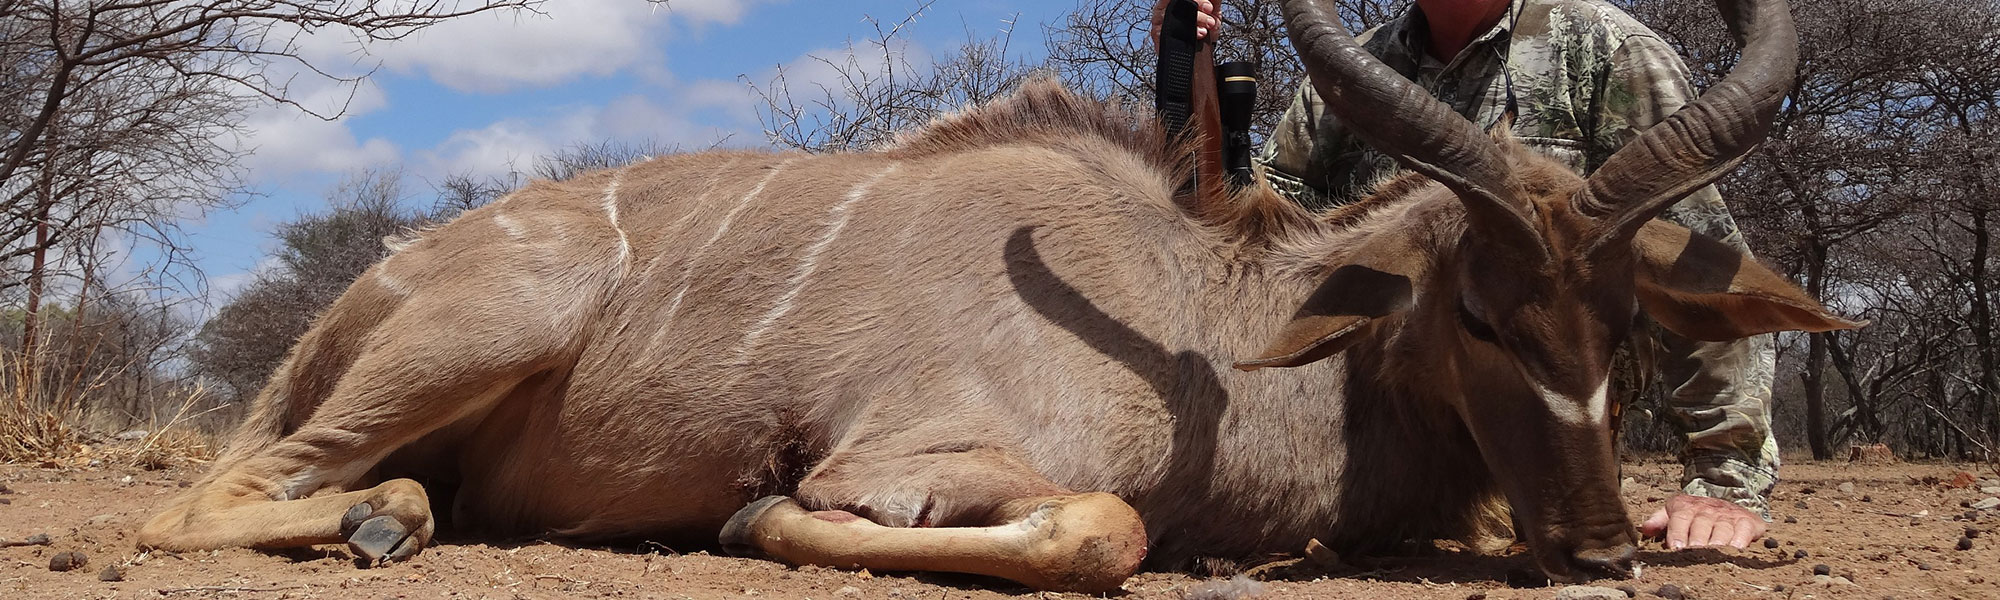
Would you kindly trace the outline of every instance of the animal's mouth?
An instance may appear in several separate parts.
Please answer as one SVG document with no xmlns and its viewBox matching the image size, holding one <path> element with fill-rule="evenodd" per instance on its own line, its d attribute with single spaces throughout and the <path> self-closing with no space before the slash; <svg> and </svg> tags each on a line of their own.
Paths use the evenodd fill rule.
<svg viewBox="0 0 2000 600">
<path fill-rule="evenodd" d="M 1635 576 L 1635 563 L 1636 547 L 1630 544 L 1623 544 L 1614 547 L 1582 550 L 1571 553 L 1567 558 L 1573 576 L 1583 579 L 1609 578 L 1616 579 L 1629 579 Z"/>
</svg>

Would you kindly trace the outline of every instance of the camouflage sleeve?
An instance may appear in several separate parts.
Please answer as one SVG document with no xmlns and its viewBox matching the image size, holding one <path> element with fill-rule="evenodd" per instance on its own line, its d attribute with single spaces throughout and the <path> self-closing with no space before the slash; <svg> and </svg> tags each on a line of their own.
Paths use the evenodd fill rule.
<svg viewBox="0 0 2000 600">
<path fill-rule="evenodd" d="M 1769 518 L 1767 497 L 1776 480 L 1779 463 L 1778 449 L 1771 430 L 1770 401 L 1776 350 L 1770 335 L 1729 342 L 1710 343 L 1687 340 L 1663 334 L 1661 374 L 1673 391 L 1665 402 L 1672 420 L 1684 434 L 1684 493 L 1729 500 Z M 1599 115 L 1594 148 L 1610 149 L 1589 157 L 1593 168 L 1613 150 L 1690 102 L 1696 96 L 1687 71 L 1673 49 L 1651 34 L 1628 37 L 1615 52 Z M 1722 241 L 1749 255 L 1750 250 L 1714 185 L 1700 189 L 1665 212 L 1663 218 Z"/>
<path fill-rule="evenodd" d="M 1318 128 L 1316 122 L 1321 117 L 1321 109 L 1316 92 L 1309 83 L 1302 80 L 1290 106 L 1281 117 L 1265 144 L 1263 151 L 1256 162 L 1268 183 L 1277 191 L 1300 204 L 1309 206 L 1318 205 L 1317 196 L 1323 195 L 1325 191 L 1315 189 L 1306 181 L 1324 181 L 1324 176 L 1313 177 L 1311 156 L 1315 132 Z"/>
</svg>

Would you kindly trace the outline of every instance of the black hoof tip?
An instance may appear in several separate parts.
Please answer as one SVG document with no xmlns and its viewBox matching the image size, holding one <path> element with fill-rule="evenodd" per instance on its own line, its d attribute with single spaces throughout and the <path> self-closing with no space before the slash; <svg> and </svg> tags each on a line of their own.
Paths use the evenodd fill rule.
<svg viewBox="0 0 2000 600">
<path fill-rule="evenodd" d="M 385 515 L 368 519 L 360 524 L 348 539 L 348 546 L 359 567 L 366 568 L 380 565 L 396 557 L 395 553 L 405 545 L 415 546 L 409 541 L 410 533 L 395 517 Z"/>
<path fill-rule="evenodd" d="M 746 558 L 763 558 L 762 552 L 757 547 L 752 525 L 774 506 L 791 501 L 787 496 L 768 496 L 748 504 L 733 515 L 723 527 L 718 537 L 719 545 L 730 556 Z"/>
</svg>

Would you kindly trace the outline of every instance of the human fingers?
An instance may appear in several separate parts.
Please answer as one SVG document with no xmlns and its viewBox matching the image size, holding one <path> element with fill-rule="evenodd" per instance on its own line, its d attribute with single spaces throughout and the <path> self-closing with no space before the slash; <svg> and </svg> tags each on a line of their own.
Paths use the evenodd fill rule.
<svg viewBox="0 0 2000 600">
<path fill-rule="evenodd" d="M 1645 538 L 1657 538 L 1662 536 L 1666 530 L 1669 522 L 1669 513 L 1665 507 L 1657 510 L 1641 524 L 1641 532 Z"/>
<path fill-rule="evenodd" d="M 1670 503 L 1669 512 L 1669 521 L 1667 529 L 1667 544 L 1670 549 L 1678 550 L 1687 547 L 1690 534 L 1696 519 L 1696 510 L 1673 510 Z"/>
</svg>

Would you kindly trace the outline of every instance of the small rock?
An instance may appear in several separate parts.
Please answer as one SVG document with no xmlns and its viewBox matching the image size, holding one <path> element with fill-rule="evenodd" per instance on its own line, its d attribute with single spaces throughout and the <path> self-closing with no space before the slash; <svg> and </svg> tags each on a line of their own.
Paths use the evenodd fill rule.
<svg viewBox="0 0 2000 600">
<path fill-rule="evenodd" d="M 1620 584 L 1614 588 L 1624 593 L 1627 597 L 1636 598 L 1640 593 L 1638 589 L 1632 584 Z"/>
<path fill-rule="evenodd" d="M 1812 569 L 1814 575 L 1831 575 L 1831 569 L 1828 565 L 1822 564 L 1815 564 Z"/>
<path fill-rule="evenodd" d="M 1872 503 L 1872 495 L 1864 495 L 1859 499 L 1865 503 Z"/>
<path fill-rule="evenodd" d="M 1794 559 L 1802 560 L 1808 557 L 1808 552 L 1804 549 L 1797 549 L 1793 555 Z"/>
<path fill-rule="evenodd" d="M 1807 510 L 1811 507 L 1803 500 L 1794 502 L 1794 508 L 1802 510 Z"/>
<path fill-rule="evenodd" d="M 1668 600 L 1684 600 L 1686 596 L 1684 591 L 1679 586 L 1672 584 L 1663 584 L 1652 593 L 1655 595 Z"/>
<path fill-rule="evenodd" d="M 1843 576 L 1836 576 L 1831 579 L 1831 583 L 1838 585 L 1854 586 L 1858 585 L 1848 578 Z"/>
<path fill-rule="evenodd" d="M 13 494 L 13 490 L 3 483 L 0 483 L 0 495 L 4 495 Z"/>
<path fill-rule="evenodd" d="M 1988 497 L 1970 505 L 1969 508 L 1976 510 L 1989 510 L 2000 506 L 2000 497 Z"/>
<path fill-rule="evenodd" d="M 1914 564 L 1919 570 L 1926 571 L 1930 571 L 1933 567 L 1929 563 L 1922 561 L 1918 561 Z"/>
<path fill-rule="evenodd" d="M 1266 593 L 1265 585 L 1261 582 L 1239 575 L 1225 580 L 1209 580 L 1196 585 L 1189 589 L 1184 597 L 1188 600 L 1240 600 L 1261 597 Z"/>
<path fill-rule="evenodd" d="M 852 586 L 845 586 L 837 590 L 836 594 L 843 597 L 855 597 L 861 595 L 861 590 Z"/>
<path fill-rule="evenodd" d="M 1991 494 L 1996 495 L 2000 495 L 2000 487 L 1984 487 L 1980 489 L 1981 493 Z"/>
<path fill-rule="evenodd" d="M 1784 520 L 1785 523 L 1790 524 L 1794 524 L 1798 523 L 1798 519 L 1794 516 L 1787 516 Z"/>
<path fill-rule="evenodd" d="M 1627 477 L 1621 480 L 1620 485 L 1621 493 L 1629 493 L 1637 488 L 1639 485 L 1635 478 Z"/>
<path fill-rule="evenodd" d="M 1466 597 L 1466 600 L 1486 600 L 1488 595 L 1484 592 L 1473 592 Z"/>
<path fill-rule="evenodd" d="M 1766 537 L 1763 543 L 1767 549 L 1775 549 L 1780 547 L 1780 543 L 1776 538 Z"/>
<path fill-rule="evenodd" d="M 116 564 L 109 564 L 98 574 L 98 580 L 106 582 L 114 582 L 123 581 L 125 576 L 123 568 Z"/>
<path fill-rule="evenodd" d="M 1556 600 L 1623 600 L 1628 597 L 1623 591 L 1612 588 L 1589 586 L 1571 586 L 1560 589 L 1555 596 Z"/>
<path fill-rule="evenodd" d="M 86 566 L 88 562 L 87 556 L 81 552 L 69 551 L 56 554 L 51 558 L 48 567 L 50 571 L 59 572 L 64 572 L 82 568 Z"/>
<path fill-rule="evenodd" d="M 1843 482 L 1836 487 L 1841 493 L 1847 493 L 1852 494 L 1855 490 L 1855 485 L 1851 482 Z"/>
<path fill-rule="evenodd" d="M 1910 526 L 1917 526 L 1921 525 L 1921 519 L 1917 517 L 1911 517 L 1909 522 Z"/>
<path fill-rule="evenodd" d="M 1967 537 L 1961 537 L 1957 542 L 1956 549 L 1960 551 L 1970 551 L 1973 547 L 1973 542 L 1971 538 Z"/>
<path fill-rule="evenodd" d="M 1981 532 L 1975 527 L 1968 526 L 1964 528 L 1964 537 L 1974 539 L 1978 538 Z"/>
</svg>

